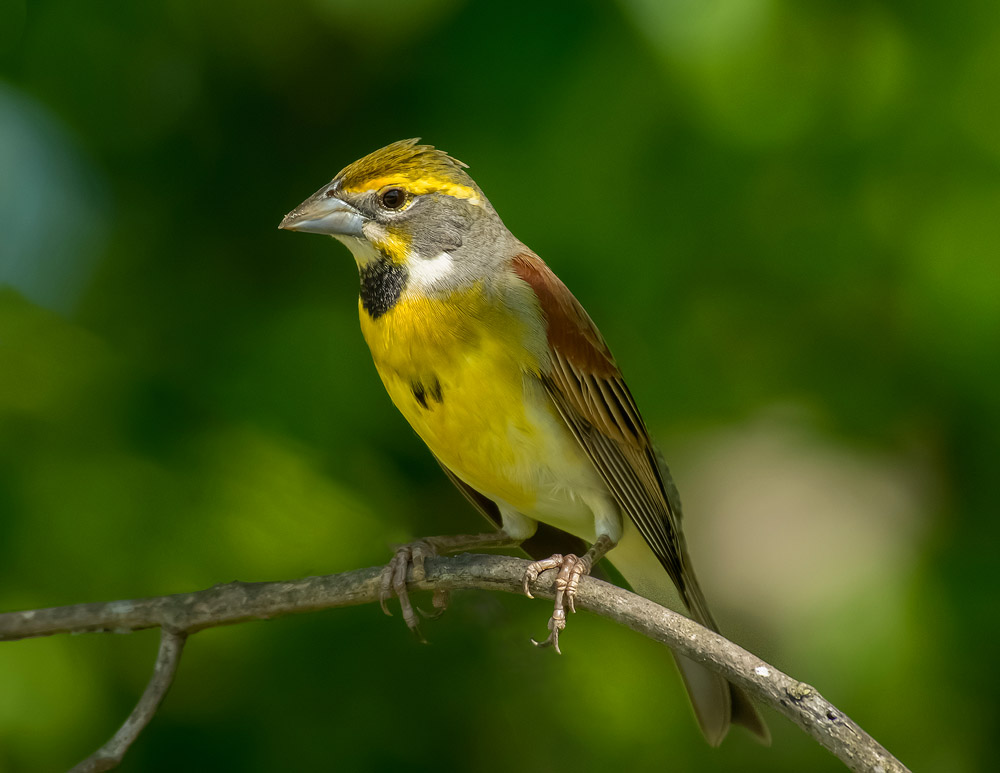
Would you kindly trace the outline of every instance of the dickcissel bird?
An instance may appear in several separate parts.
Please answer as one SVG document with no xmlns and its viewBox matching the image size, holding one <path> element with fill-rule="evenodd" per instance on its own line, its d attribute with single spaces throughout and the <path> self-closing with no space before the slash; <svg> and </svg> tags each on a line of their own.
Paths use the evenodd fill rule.
<svg viewBox="0 0 1000 773">
<path fill-rule="evenodd" d="M 520 545 L 536 558 L 524 577 L 525 592 L 542 571 L 557 570 L 557 599 L 545 644 L 556 645 L 579 581 L 605 555 L 636 592 L 718 630 L 694 575 L 682 532 L 680 499 L 608 346 L 584 308 L 544 262 L 509 231 L 461 161 L 414 139 L 394 143 L 354 162 L 284 218 L 280 228 L 332 236 L 350 248 L 360 270 L 360 323 L 378 372 L 392 400 L 461 492 L 497 527 L 489 534 L 427 538 L 400 549 L 383 574 L 383 602 L 395 590 L 411 628 L 418 623 L 405 591 L 408 565 L 419 571 L 427 554 Z M 710 744 L 720 744 L 731 723 L 741 724 L 766 741 L 768 730 L 745 691 L 691 660 L 674 653 L 701 728 Z M 543 554 L 566 533 L 589 550 Z"/>
</svg>

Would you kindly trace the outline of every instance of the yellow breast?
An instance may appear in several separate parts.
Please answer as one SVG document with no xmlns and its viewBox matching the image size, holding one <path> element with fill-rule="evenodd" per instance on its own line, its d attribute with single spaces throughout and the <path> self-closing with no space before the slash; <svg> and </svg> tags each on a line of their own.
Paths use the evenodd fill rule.
<svg viewBox="0 0 1000 773">
<path fill-rule="evenodd" d="M 377 369 L 394 404 L 437 457 L 464 481 L 490 497 L 502 499 L 523 512 L 532 509 L 536 494 L 530 478 L 531 459 L 526 459 L 522 449 L 541 446 L 534 437 L 539 430 L 524 406 L 527 381 L 536 387 L 540 364 L 525 343 L 531 334 L 526 324 L 503 306 L 489 302 L 480 286 L 440 299 L 404 295 L 389 311 L 373 320 L 362 307 L 360 313 L 362 331 L 370 348 Z"/>
</svg>

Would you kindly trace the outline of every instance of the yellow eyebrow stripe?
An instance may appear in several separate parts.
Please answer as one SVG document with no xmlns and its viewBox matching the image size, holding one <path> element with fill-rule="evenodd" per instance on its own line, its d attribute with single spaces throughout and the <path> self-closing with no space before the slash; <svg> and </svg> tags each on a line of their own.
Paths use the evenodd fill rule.
<svg viewBox="0 0 1000 773">
<path fill-rule="evenodd" d="M 428 193 L 439 193 L 455 198 L 469 200 L 471 204 L 481 204 L 480 196 L 474 188 L 450 182 L 439 177 L 425 176 L 414 179 L 409 179 L 395 175 L 381 177 L 366 181 L 362 185 L 345 188 L 350 192 L 360 192 L 364 190 L 378 190 L 387 186 L 396 185 L 403 188 L 413 195 L 420 195 Z"/>
</svg>

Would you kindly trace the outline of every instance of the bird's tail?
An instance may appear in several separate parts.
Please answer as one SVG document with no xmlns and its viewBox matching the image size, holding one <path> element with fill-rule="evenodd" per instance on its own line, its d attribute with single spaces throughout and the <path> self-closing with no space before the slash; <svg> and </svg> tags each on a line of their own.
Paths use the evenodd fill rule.
<svg viewBox="0 0 1000 773">
<path fill-rule="evenodd" d="M 770 744 L 770 734 L 768 728 L 748 695 L 739 687 L 725 680 L 722 676 L 679 654 L 673 653 L 676 662 L 690 697 L 698 723 L 707 741 L 714 746 L 719 745 L 726 735 L 731 724 L 741 725 L 751 731 L 762 743 Z"/>
<path fill-rule="evenodd" d="M 710 744 L 716 746 L 720 744 L 732 723 L 744 726 L 764 743 L 770 743 L 769 730 L 749 697 L 744 691 L 721 676 L 687 657 L 673 653 L 691 700 L 699 726 Z M 607 557 L 637 593 L 657 603 L 688 615 L 706 627 L 717 630 L 698 589 L 694 586 L 702 609 L 689 610 L 683 602 L 666 572 L 643 538 L 631 524 L 626 522 L 624 534 L 621 541 Z"/>
</svg>

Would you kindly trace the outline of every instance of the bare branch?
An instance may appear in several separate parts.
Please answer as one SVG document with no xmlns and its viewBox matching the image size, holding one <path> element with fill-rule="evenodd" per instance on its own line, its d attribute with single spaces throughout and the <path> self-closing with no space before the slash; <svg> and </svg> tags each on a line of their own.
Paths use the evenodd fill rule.
<svg viewBox="0 0 1000 773">
<path fill-rule="evenodd" d="M 853 771 L 869 773 L 909 773 L 906 768 L 854 722 L 811 687 L 790 677 L 738 646 L 689 619 L 644 598 L 594 578 L 581 579 L 575 606 L 608 618 L 660 642 L 718 672 L 794 722 L 846 764 Z M 211 627 L 304 612 L 378 602 L 380 568 L 372 568 L 287 582 L 232 583 L 193 593 L 126 601 L 79 605 L 0 614 L 0 641 L 72 632 L 129 631 L 160 626 L 181 636 Z M 502 556 L 463 555 L 426 560 L 426 580 L 410 583 L 411 589 L 441 591 L 468 589 L 496 590 L 520 594 L 525 560 Z M 543 576 L 533 592 L 550 599 L 555 593 L 551 578 Z M 157 681 L 156 673 L 133 716 L 137 714 Z M 181 650 L 178 642 L 170 675 Z M 157 669 L 165 656 L 163 643 Z M 81 770 L 104 770 L 109 768 L 77 768 Z"/>
<path fill-rule="evenodd" d="M 123 724 L 110 740 L 93 754 L 71 769 L 70 773 L 95 773 L 109 770 L 119 765 L 128 749 L 153 717 L 174 678 L 187 634 L 177 634 L 164 627 L 161 631 L 161 639 L 153 674 L 138 703 Z"/>
</svg>

